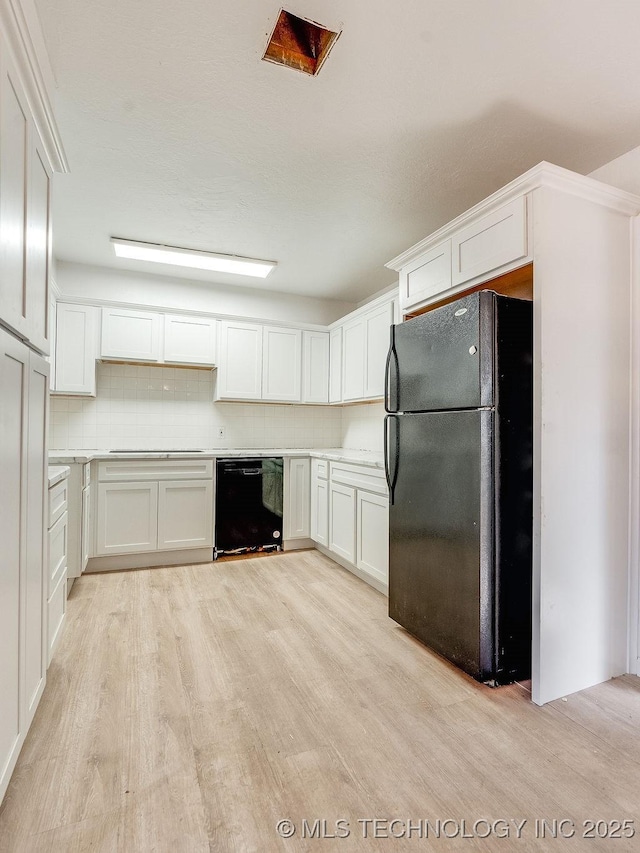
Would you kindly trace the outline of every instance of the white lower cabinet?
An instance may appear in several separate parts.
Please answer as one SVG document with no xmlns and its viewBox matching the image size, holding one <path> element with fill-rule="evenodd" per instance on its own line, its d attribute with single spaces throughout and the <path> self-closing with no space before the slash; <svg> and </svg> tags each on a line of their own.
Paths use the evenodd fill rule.
<svg viewBox="0 0 640 853">
<path fill-rule="evenodd" d="M 386 586 L 388 582 L 389 548 L 389 521 L 388 512 L 389 506 L 387 497 L 367 492 L 357 491 L 357 521 L 356 525 L 357 533 L 356 564 L 358 568 L 370 574 Z"/>
<path fill-rule="evenodd" d="M 311 492 L 311 539 L 321 545 L 328 547 L 329 543 L 329 484 L 327 480 L 314 476 L 312 479 Z"/>
<path fill-rule="evenodd" d="M 47 592 L 46 662 L 48 666 L 51 662 L 56 645 L 61 633 L 66 611 L 67 587 L 67 567 L 69 536 L 69 516 L 68 509 L 69 481 L 66 479 L 49 489 L 49 509 L 50 525 L 48 533 L 49 553 Z"/>
<path fill-rule="evenodd" d="M 330 542 L 329 548 L 344 559 L 355 564 L 356 558 L 356 493 L 355 489 L 335 483 L 331 483 L 330 488 L 329 521 Z"/>
<path fill-rule="evenodd" d="M 158 528 L 158 482 L 135 482 L 133 483 L 100 483 L 98 487 L 97 516 L 97 555 L 104 556 L 115 554 L 136 553 L 157 550 Z"/>
<path fill-rule="evenodd" d="M 294 458 L 285 459 L 284 494 L 284 516 L 283 521 L 285 541 L 307 539 L 310 535 L 310 462 L 309 458 Z"/>
<path fill-rule="evenodd" d="M 213 547 L 213 480 L 200 481 L 167 481 L 159 483 L 158 502 L 158 533 L 157 550 L 167 550 L 198 547 Z"/>
<path fill-rule="evenodd" d="M 90 501 L 90 486 L 86 486 L 82 492 L 82 519 L 81 542 L 81 560 L 82 572 L 86 568 L 91 551 L 91 536 L 90 513 L 91 502 Z"/>
</svg>

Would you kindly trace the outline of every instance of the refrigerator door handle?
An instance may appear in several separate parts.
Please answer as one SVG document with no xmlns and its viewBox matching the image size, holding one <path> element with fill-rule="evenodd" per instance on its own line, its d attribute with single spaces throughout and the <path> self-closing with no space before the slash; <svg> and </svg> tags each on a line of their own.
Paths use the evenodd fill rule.
<svg viewBox="0 0 640 853">
<path fill-rule="evenodd" d="M 384 395 L 384 404 L 386 413 L 396 413 L 399 409 L 399 384 L 398 386 L 399 370 L 398 358 L 395 343 L 395 325 L 390 325 L 390 343 L 385 366 Z M 396 394 L 395 409 L 390 409 L 390 387 L 391 365 L 392 357 L 395 364 Z"/>
<path fill-rule="evenodd" d="M 398 417 L 393 414 L 387 414 L 384 423 L 384 459 L 385 475 L 389 493 L 389 502 L 391 507 L 394 503 L 394 492 L 397 480 L 399 461 L 399 436 L 397 423 Z M 395 431 L 393 472 L 392 473 L 390 467 L 389 446 L 389 426 L 390 422 L 395 422 Z"/>
</svg>

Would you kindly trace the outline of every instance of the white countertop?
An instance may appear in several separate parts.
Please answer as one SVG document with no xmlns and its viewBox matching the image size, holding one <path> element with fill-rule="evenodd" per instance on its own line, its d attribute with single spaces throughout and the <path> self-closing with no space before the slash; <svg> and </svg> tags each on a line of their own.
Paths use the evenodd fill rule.
<svg viewBox="0 0 640 853">
<path fill-rule="evenodd" d="M 130 459 L 215 458 L 246 457 L 302 457 L 306 456 L 363 465 L 378 468 L 384 468 L 383 454 L 379 452 L 344 448 L 221 448 L 198 451 L 153 451 L 117 452 L 101 449 L 89 450 L 85 449 L 53 450 L 49 451 L 49 462 L 61 464 L 84 463 L 99 459 L 125 460 Z"/>
<path fill-rule="evenodd" d="M 48 470 L 48 486 L 50 488 L 65 479 L 69 477 L 70 469 L 68 466 L 60 465 L 49 465 Z"/>
</svg>

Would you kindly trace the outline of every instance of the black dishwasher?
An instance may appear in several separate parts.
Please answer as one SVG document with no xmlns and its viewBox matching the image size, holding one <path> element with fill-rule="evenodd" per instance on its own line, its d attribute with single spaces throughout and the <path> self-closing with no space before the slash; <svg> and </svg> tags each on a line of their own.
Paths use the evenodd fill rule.
<svg viewBox="0 0 640 853">
<path fill-rule="evenodd" d="M 225 459 L 216 460 L 216 513 L 214 558 L 224 555 L 282 549 L 283 488 L 283 458 L 241 458 Z"/>
</svg>

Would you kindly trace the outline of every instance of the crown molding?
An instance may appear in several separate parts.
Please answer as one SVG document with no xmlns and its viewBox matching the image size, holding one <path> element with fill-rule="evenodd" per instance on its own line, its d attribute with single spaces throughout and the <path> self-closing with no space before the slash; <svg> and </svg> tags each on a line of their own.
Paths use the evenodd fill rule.
<svg viewBox="0 0 640 853">
<path fill-rule="evenodd" d="M 398 271 L 437 244 L 447 239 L 478 218 L 491 212 L 507 202 L 542 187 L 546 187 L 579 197 L 627 216 L 634 216 L 640 214 L 640 197 L 547 162 L 543 161 L 513 181 L 503 187 L 459 216 L 385 264 L 385 267 Z"/>
<path fill-rule="evenodd" d="M 55 87 L 55 83 L 37 13 L 32 0 L 0 0 L 0 23 L 22 80 L 33 118 L 41 138 L 52 169 L 58 172 L 69 172 L 69 166 L 57 125 L 49 93 Z"/>
</svg>

